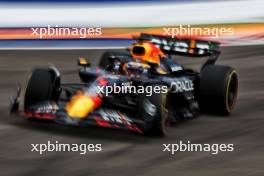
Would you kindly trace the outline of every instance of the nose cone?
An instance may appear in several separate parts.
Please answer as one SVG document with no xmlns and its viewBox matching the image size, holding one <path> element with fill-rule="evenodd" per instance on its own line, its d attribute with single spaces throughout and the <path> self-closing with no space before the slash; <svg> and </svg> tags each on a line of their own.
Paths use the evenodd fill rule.
<svg viewBox="0 0 264 176">
<path fill-rule="evenodd" d="M 89 113 L 93 111 L 95 107 L 95 104 L 93 100 L 90 96 L 82 94 L 80 95 L 74 95 L 71 99 L 67 104 L 65 108 L 67 113 L 70 117 L 75 118 L 82 119 L 87 117 Z"/>
</svg>

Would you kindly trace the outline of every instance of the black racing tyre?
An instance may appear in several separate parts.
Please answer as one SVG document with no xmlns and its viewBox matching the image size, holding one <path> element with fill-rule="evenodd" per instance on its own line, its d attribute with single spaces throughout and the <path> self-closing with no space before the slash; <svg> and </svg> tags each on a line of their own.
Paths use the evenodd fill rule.
<svg viewBox="0 0 264 176">
<path fill-rule="evenodd" d="M 144 94 L 140 97 L 139 110 L 140 113 L 143 118 L 145 125 L 143 129 L 145 134 L 155 135 L 162 136 L 167 134 L 170 126 L 169 121 L 170 123 L 169 116 L 169 107 L 168 109 L 169 103 L 168 92 L 166 93 L 156 93 L 152 92 L 152 96 L 148 96 Z M 152 86 L 157 86 L 162 87 L 161 85 L 149 85 Z"/>
<path fill-rule="evenodd" d="M 108 66 L 112 64 L 115 61 L 113 60 L 117 60 L 121 62 L 127 62 L 129 57 L 130 57 L 129 53 L 123 52 L 104 52 L 100 60 L 98 66 L 103 69 L 104 69 Z"/>
<path fill-rule="evenodd" d="M 211 113 L 221 115 L 227 115 L 231 113 L 234 109 L 237 97 L 238 87 L 238 76 L 236 70 L 231 67 L 227 66 L 219 66 L 211 65 L 206 67 L 202 70 L 200 74 L 199 93 L 199 105 L 202 112 Z"/>
<path fill-rule="evenodd" d="M 28 82 L 25 94 L 24 101 L 24 109 L 27 110 L 31 106 L 40 102 L 44 101 L 55 100 L 58 96 L 58 92 L 56 92 L 58 87 L 60 84 L 60 79 L 56 78 L 56 77 L 51 70 L 52 69 L 35 69 L 32 73 L 32 74 Z"/>
</svg>

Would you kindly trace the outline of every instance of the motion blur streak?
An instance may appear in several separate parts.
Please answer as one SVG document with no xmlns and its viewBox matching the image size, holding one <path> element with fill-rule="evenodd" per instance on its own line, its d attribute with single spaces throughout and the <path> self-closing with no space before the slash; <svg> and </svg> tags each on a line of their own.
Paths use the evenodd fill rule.
<svg viewBox="0 0 264 176">
<path fill-rule="evenodd" d="M 36 3 L 34 4 L 24 4 L 4 3 L 0 4 L 0 17 L 2 17 L 0 23 L 0 27 L 44 27 L 48 25 L 54 26 L 57 25 L 66 27 L 68 26 L 81 27 L 79 26 L 88 27 L 144 27 L 167 26 L 183 24 L 212 24 L 235 23 L 263 23 L 263 13 L 264 1 L 260 0 L 234 0 L 236 1 L 197 2 L 197 1 L 185 3 L 177 3 L 168 1 L 155 3 L 137 3 L 139 2 L 122 4 L 106 4 L 102 3 L 98 4 L 80 4 L 76 3 L 64 4 L 59 3 L 41 4 Z"/>
</svg>

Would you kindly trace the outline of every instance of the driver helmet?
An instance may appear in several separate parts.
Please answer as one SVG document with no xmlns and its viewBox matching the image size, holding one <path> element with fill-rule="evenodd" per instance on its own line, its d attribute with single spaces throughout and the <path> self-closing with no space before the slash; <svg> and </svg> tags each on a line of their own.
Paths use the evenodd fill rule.
<svg viewBox="0 0 264 176">
<path fill-rule="evenodd" d="M 145 42 L 139 42 L 132 44 L 131 51 L 130 49 L 131 56 L 135 59 L 137 59 L 143 62 L 151 63 L 160 65 L 160 59 L 166 55 L 156 46 L 152 43 L 148 41 L 143 41 Z"/>
</svg>

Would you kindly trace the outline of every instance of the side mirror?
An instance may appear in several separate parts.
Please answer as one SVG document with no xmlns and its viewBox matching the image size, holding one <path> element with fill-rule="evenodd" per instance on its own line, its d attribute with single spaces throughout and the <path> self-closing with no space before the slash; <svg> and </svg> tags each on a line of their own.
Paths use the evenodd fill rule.
<svg viewBox="0 0 264 176">
<path fill-rule="evenodd" d="M 88 67 L 91 65 L 87 59 L 82 57 L 81 56 L 78 60 L 78 64 L 79 66 Z"/>
</svg>

